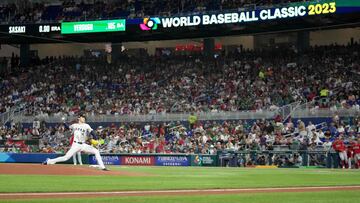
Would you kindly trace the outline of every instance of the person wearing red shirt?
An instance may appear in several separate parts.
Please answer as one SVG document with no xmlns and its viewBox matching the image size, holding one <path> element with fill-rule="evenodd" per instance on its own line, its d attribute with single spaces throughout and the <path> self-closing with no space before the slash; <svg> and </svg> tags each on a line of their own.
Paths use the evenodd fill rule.
<svg viewBox="0 0 360 203">
<path fill-rule="evenodd" d="M 156 154 L 157 153 L 164 153 L 165 149 L 165 142 L 163 137 L 159 138 L 156 138 L 153 142 L 153 146 Z"/>
<path fill-rule="evenodd" d="M 352 148 L 355 164 L 355 168 L 360 168 L 360 137 L 357 139 L 358 140 L 352 143 Z"/>
<path fill-rule="evenodd" d="M 352 167 L 352 162 L 354 159 L 353 148 L 354 144 L 356 141 L 357 140 L 350 141 L 352 140 L 349 140 L 349 144 L 346 149 L 348 161 L 348 168 L 351 169 Z"/>
<path fill-rule="evenodd" d="M 346 147 L 343 141 L 343 135 L 340 134 L 338 138 L 333 142 L 332 146 L 335 151 L 338 152 L 341 162 L 342 169 L 343 168 L 345 168 L 348 162 L 347 154 L 346 149 Z"/>
</svg>

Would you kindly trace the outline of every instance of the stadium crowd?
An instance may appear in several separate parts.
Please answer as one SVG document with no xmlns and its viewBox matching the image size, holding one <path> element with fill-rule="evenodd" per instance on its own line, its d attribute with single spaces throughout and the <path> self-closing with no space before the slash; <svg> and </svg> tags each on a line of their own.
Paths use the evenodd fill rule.
<svg viewBox="0 0 360 203">
<path fill-rule="evenodd" d="M 8 73 L 0 83 L 0 111 L 4 112 L 16 104 L 26 109 L 25 114 L 44 117 L 53 116 L 71 116 L 82 110 L 89 115 L 144 115 L 190 112 L 219 112 L 249 110 L 256 111 L 273 110 L 296 101 L 311 102 L 312 108 L 329 108 L 334 111 L 342 108 L 358 110 L 360 102 L 359 93 L 359 45 L 355 44 L 350 46 L 330 46 L 313 48 L 307 53 L 299 54 L 290 50 L 281 50 L 273 52 L 236 51 L 211 59 L 198 55 L 183 56 L 165 55 L 148 56 L 144 54 L 136 57 L 123 54 L 116 63 L 108 64 L 105 60 L 99 59 L 93 60 L 74 58 L 62 58 L 48 65 L 44 65 L 23 69 L 14 68 L 17 72 Z"/>
<path fill-rule="evenodd" d="M 82 1 L 66 0 L 55 3 L 34 2 L 27 0 L 19 1 L 21 2 L 0 4 L 0 20 L 8 22 L 27 23 L 55 21 L 76 21 L 100 19 L 122 18 L 127 17 L 132 18 L 150 16 L 164 16 L 177 15 L 183 13 L 195 13 L 212 11 L 217 10 L 226 10 L 243 8 L 247 6 L 258 6 L 269 5 L 292 2 L 299 2 L 305 0 L 264 0 L 260 1 L 248 0 L 178 0 L 141 0 L 113 1 L 109 0 L 105 1 L 98 0 L 94 1 Z"/>
<path fill-rule="evenodd" d="M 214 121 L 196 121 L 194 125 L 188 125 L 188 123 L 177 122 L 157 123 L 130 123 L 112 124 L 108 126 L 99 126 L 95 129 L 100 138 L 104 140 L 104 144 L 99 146 L 102 153 L 165 153 L 169 154 L 180 153 L 192 154 L 196 153 L 207 154 L 217 154 L 218 151 L 249 151 L 253 150 L 264 151 L 302 150 L 313 151 L 322 151 L 335 153 L 336 149 L 333 144 L 340 136 L 347 146 L 357 143 L 360 137 L 360 118 L 346 119 L 340 119 L 335 115 L 329 126 L 325 123 L 317 124 L 316 125 L 310 122 L 306 124 L 301 120 L 295 120 L 289 119 L 283 124 L 275 119 L 273 120 L 257 120 L 253 122 L 245 120 L 216 122 Z M 1 150 L 7 152 L 19 152 L 65 153 L 68 150 L 70 143 L 71 132 L 65 129 L 63 123 L 50 127 L 39 121 L 35 120 L 32 127 L 26 128 L 22 128 L 20 124 L 13 123 L 10 128 L 0 128 L 0 140 L 4 140 L 4 146 Z M 240 164 L 245 166 L 255 164 L 266 164 L 263 160 L 264 156 L 258 156 L 250 153 L 242 159 Z M 273 154 L 273 158 L 270 163 L 280 165 L 286 162 Z M 24 140 L 40 140 L 34 145 L 27 145 Z M 317 158 L 312 158 L 313 164 L 320 164 Z"/>
<path fill-rule="evenodd" d="M 90 58 L 65 57 L 45 60 L 50 64 L 26 68 L 17 67 L 4 74 L 0 84 L 1 96 L 1 110 L 5 111 L 16 104 L 24 107 L 26 115 L 46 117 L 53 116 L 75 115 L 82 111 L 91 116 L 101 114 L 116 115 L 161 114 L 173 112 L 219 112 L 246 110 L 260 111 L 265 110 L 273 110 L 295 101 L 311 102 L 313 108 L 329 108 L 335 111 L 342 108 L 359 111 L 359 45 L 355 43 L 347 46 L 336 45 L 312 48 L 304 53 L 299 53 L 295 50 L 280 49 L 276 51 L 246 51 L 240 49 L 209 58 L 201 55 L 181 55 L 157 53 L 154 57 L 143 54 L 139 56 L 129 56 L 125 54 L 111 64 L 101 58 L 94 60 Z M 360 123 L 356 118 L 351 122 L 334 117 L 333 123 L 328 126 L 296 121 L 281 123 L 282 119 L 260 120 L 253 123 L 249 121 L 235 121 L 213 122 L 207 121 L 193 122 L 191 126 L 179 122 L 142 124 L 132 123 L 116 124 L 97 128 L 98 132 L 106 142 L 101 146 L 102 152 L 127 153 L 195 153 L 216 154 L 218 150 L 273 150 L 277 148 L 314 150 L 318 146 L 332 150 L 330 143 L 340 135 L 344 135 L 346 143 L 356 140 L 360 130 Z M 31 151 L 49 153 L 66 151 L 69 145 L 70 134 L 61 124 L 50 127 L 35 121 L 33 127 L 24 128 L 19 124 L 13 123 L 9 126 L 0 129 L 0 138 L 5 144 L 3 150 L 24 152 Z M 39 140 L 39 145 L 26 144 L 25 140 Z M 252 159 L 252 163 L 260 163 L 257 157 Z"/>
</svg>

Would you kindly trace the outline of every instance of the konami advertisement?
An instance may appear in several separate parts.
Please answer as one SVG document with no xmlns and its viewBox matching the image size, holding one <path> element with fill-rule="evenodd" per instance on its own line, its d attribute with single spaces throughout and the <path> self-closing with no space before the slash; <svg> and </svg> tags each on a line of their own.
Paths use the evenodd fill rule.
<svg viewBox="0 0 360 203">
<path fill-rule="evenodd" d="M 154 166 L 155 164 L 155 157 L 153 156 L 121 156 L 121 165 L 126 165 L 143 166 Z"/>
</svg>

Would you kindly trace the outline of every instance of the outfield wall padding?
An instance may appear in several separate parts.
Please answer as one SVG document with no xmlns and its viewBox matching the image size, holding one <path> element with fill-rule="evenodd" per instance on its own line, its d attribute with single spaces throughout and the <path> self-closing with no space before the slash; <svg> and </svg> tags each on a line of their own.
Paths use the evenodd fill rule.
<svg viewBox="0 0 360 203">
<path fill-rule="evenodd" d="M 0 153 L 0 163 L 40 163 L 44 162 L 47 158 L 53 159 L 64 155 L 65 154 L 45 153 Z M 89 162 L 89 156 L 85 154 L 82 154 L 82 160 L 83 164 L 88 164 Z M 72 157 L 67 161 L 63 163 L 72 164 L 73 162 Z"/>
<path fill-rule="evenodd" d="M 103 161 L 105 165 L 114 165 L 155 166 L 218 166 L 218 155 L 211 155 L 193 154 L 189 155 L 183 154 L 102 154 L 101 156 Z M 18 153 L 0 153 L 0 163 L 41 163 L 48 158 L 55 158 L 64 155 L 62 154 L 31 153 L 22 154 Z M 82 160 L 84 164 L 89 164 L 93 165 L 97 164 L 97 162 L 94 155 L 82 154 Z M 72 158 L 70 158 L 66 163 L 71 164 L 73 163 Z"/>
</svg>

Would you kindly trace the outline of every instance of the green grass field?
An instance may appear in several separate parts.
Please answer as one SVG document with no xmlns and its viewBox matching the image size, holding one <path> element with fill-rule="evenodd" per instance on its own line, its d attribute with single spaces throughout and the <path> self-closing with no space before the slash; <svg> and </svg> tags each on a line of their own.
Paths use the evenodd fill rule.
<svg viewBox="0 0 360 203">
<path fill-rule="evenodd" d="M 360 170 L 297 169 L 255 169 L 233 168 L 212 168 L 190 167 L 111 167 L 110 170 L 117 170 L 135 172 L 148 174 L 148 176 L 137 177 L 115 176 L 50 176 L 28 175 L 0 175 L 0 179 L 3 184 L 0 184 L 0 192 L 64 192 L 87 191 L 108 191 L 131 190 L 159 190 L 192 189 L 243 188 L 278 187 L 311 186 L 329 186 L 352 185 L 360 185 Z M 217 202 L 329 202 L 359 202 L 360 192 L 358 191 L 341 191 L 293 193 L 264 193 L 225 195 L 172 196 L 168 197 L 164 196 L 154 197 L 119 197 L 103 198 L 81 199 L 52 199 L 51 202 L 120 202 L 124 203 L 145 202 L 204 202 L 208 203 Z M 48 202 L 51 200 L 37 200 L 31 202 Z M 22 202 L 25 200 L 18 200 L 17 202 Z"/>
<path fill-rule="evenodd" d="M 302 193 L 268 193 L 246 194 L 225 195 L 195 196 L 171 196 L 149 197 L 121 197 L 103 198 L 81 199 L 46 199 L 26 200 L 26 202 L 37 202 L 43 203 L 47 202 L 62 203 L 104 203 L 102 202 L 111 203 L 169 203 L 214 203 L 244 202 L 269 203 L 269 202 L 276 203 L 354 203 L 359 202 L 360 195 L 359 191 L 347 191 L 337 192 L 324 192 Z M 24 200 L 8 200 L 2 202 L 24 202 Z"/>
</svg>

